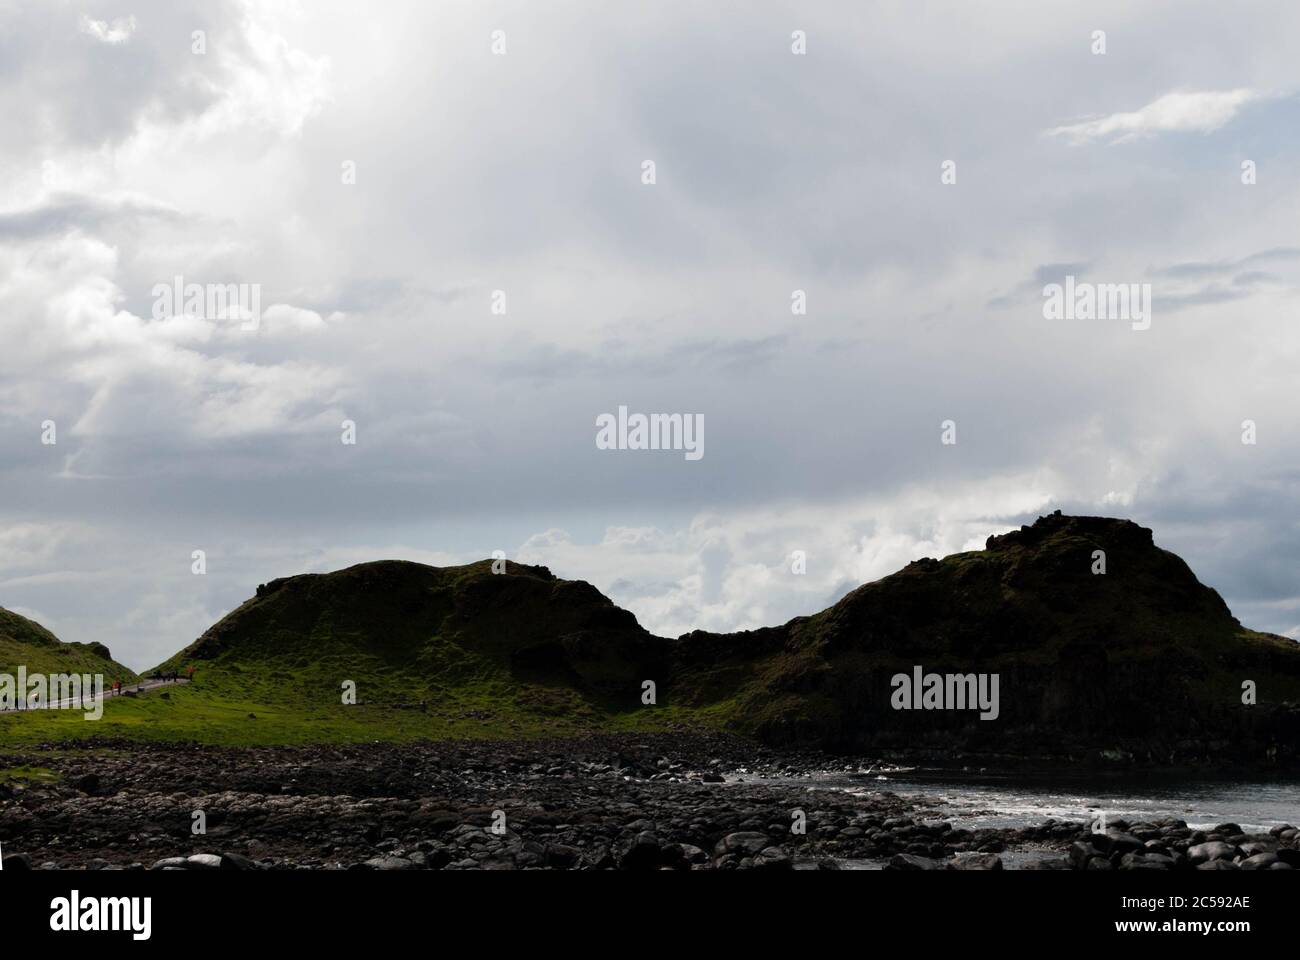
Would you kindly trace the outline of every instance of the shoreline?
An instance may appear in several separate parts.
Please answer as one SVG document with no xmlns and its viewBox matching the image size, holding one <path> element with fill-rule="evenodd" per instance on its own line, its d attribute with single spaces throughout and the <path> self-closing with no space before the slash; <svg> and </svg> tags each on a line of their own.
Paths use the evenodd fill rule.
<svg viewBox="0 0 1300 960">
<path fill-rule="evenodd" d="M 1047 853 L 1025 869 L 1300 869 L 1297 831 L 1246 835 L 1232 822 L 1199 831 L 1174 818 L 1147 823 L 1112 820 L 1104 834 L 1092 833 L 1087 822 L 1053 819 L 1023 827 L 966 827 L 947 822 L 936 796 L 894 794 L 887 783 L 863 782 L 864 791 L 820 790 L 781 781 L 857 765 L 818 751 L 777 751 L 727 734 L 606 734 L 573 739 L 240 748 L 115 742 L 87 750 L 86 744 L 56 744 L 0 752 L 0 832 L 7 869 L 531 869 L 852 869 L 855 862 L 874 861 L 896 870 L 999 869 L 1035 850 Z M 26 779 L 2 774 L 16 769 L 39 771 Z"/>
</svg>

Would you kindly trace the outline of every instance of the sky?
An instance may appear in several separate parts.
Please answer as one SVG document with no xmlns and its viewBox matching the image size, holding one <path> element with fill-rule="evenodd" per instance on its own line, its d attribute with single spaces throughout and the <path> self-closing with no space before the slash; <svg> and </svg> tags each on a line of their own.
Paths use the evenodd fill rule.
<svg viewBox="0 0 1300 960">
<path fill-rule="evenodd" d="M 1133 518 L 1186 560 L 1247 625 L 1300 638 L 1300 324 L 1300 59 L 1300 6 L 1277 3 L 654 2 L 650 3 L 180 0 L 0 3 L 0 562 L 0 605 L 39 620 L 66 641 L 101 642 L 137 670 L 166 659 L 272 578 L 392 557 L 446 565 L 502 554 L 595 585 L 659 635 L 754 628 L 810 613 L 917 558 L 959 552 L 1052 510 Z M 703 419 L 703 454 L 598 447 L 597 418 L 620 409 Z M 1150 284 L 1150 327 L 1121 318 L 1046 317 L 1043 288 L 1071 276 L 1080 284 Z M 189 310 L 160 293 L 177 279 L 200 285 L 248 284 L 257 311 Z"/>
</svg>

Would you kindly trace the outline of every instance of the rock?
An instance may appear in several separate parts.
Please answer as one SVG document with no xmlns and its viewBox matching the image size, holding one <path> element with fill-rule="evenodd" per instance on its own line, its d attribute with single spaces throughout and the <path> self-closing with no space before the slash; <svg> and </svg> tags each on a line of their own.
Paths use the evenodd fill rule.
<svg viewBox="0 0 1300 960">
<path fill-rule="evenodd" d="M 1172 858 L 1158 854 L 1126 853 L 1119 859 L 1118 870 L 1170 870 L 1173 866 Z"/>
<path fill-rule="evenodd" d="M 227 852 L 221 856 L 220 868 L 224 870 L 252 870 L 257 869 L 256 863 L 249 858 L 237 853 L 231 852 Z"/>
<path fill-rule="evenodd" d="M 1102 852 L 1089 842 L 1075 841 L 1069 847 L 1069 858 L 1073 866 L 1077 869 L 1083 869 L 1092 858 L 1102 856 Z"/>
<path fill-rule="evenodd" d="M 1230 860 L 1237 855 L 1238 851 L 1236 847 L 1222 841 L 1208 841 L 1191 847 L 1188 851 L 1188 857 L 1193 864 L 1199 864 L 1214 860 Z"/>
<path fill-rule="evenodd" d="M 1003 870 L 1003 864 L 1001 858 L 995 854 L 972 853 L 960 855 L 948 864 L 948 870 Z"/>
<path fill-rule="evenodd" d="M 1236 870 L 1239 868 L 1235 864 L 1228 860 L 1220 859 L 1216 859 L 1201 863 L 1194 868 L 1203 871 L 1214 870 Z"/>
<path fill-rule="evenodd" d="M 916 855 L 905 854 L 895 854 L 884 867 L 885 870 L 914 871 L 930 871 L 940 869 L 940 864 L 932 859 Z"/>
<path fill-rule="evenodd" d="M 95 795 L 99 793 L 101 784 L 99 776 L 93 772 L 79 777 L 73 781 L 73 786 L 78 790 L 88 795 Z"/>
<path fill-rule="evenodd" d="M 681 844 L 681 855 L 686 862 L 692 864 L 699 864 L 708 862 L 709 858 L 708 853 L 699 847 L 689 844 Z"/>
<path fill-rule="evenodd" d="M 195 854 L 186 859 L 186 864 L 187 869 L 201 870 L 214 869 L 221 869 L 222 857 L 211 854 Z"/>
<path fill-rule="evenodd" d="M 756 854 L 770 845 L 770 839 L 766 834 L 755 831 L 743 831 L 726 835 L 716 844 L 714 852 L 716 857 L 728 854 L 737 854 L 742 856 Z"/>
<path fill-rule="evenodd" d="M 583 852 L 575 847 L 562 844 L 548 844 L 545 849 L 545 857 L 547 865 L 559 869 L 567 869 L 572 867 L 580 861 Z"/>
<path fill-rule="evenodd" d="M 387 856 L 374 858 L 365 861 L 361 866 L 367 869 L 383 871 L 406 870 L 415 869 L 415 865 L 409 860 L 402 857 Z M 475 862 L 471 860 L 470 865 L 477 866 Z"/>
<path fill-rule="evenodd" d="M 1238 865 L 1240 870 L 1249 870 L 1268 869 L 1275 863 L 1281 862 L 1276 853 L 1270 852 L 1261 852 L 1248 857 Z"/>
<path fill-rule="evenodd" d="M 0 863 L 0 869 L 6 870 L 23 871 L 29 871 L 33 870 L 30 858 L 24 854 L 11 854 L 3 857 L 2 865 Z"/>
<path fill-rule="evenodd" d="M 655 869 L 661 865 L 663 858 L 662 845 L 657 836 L 649 832 L 643 831 L 617 845 L 614 854 L 616 862 L 620 869 L 629 870 Z"/>
<path fill-rule="evenodd" d="M 183 857 L 170 857 L 158 860 L 151 865 L 150 870 L 185 869 L 187 864 L 187 858 Z"/>
<path fill-rule="evenodd" d="M 1142 851 L 1145 847 L 1144 841 L 1133 835 L 1116 829 L 1108 829 L 1104 835 L 1108 846 L 1107 852 L 1113 855 L 1117 853 L 1122 854 Z"/>
<path fill-rule="evenodd" d="M 785 852 L 778 847 L 772 846 L 764 849 L 754 858 L 754 868 L 768 870 L 788 870 L 792 868 L 792 860 Z"/>
<path fill-rule="evenodd" d="M 1300 868 L 1300 851 L 1293 848 L 1285 847 L 1280 847 L 1274 852 L 1280 861 L 1295 868 Z"/>
</svg>

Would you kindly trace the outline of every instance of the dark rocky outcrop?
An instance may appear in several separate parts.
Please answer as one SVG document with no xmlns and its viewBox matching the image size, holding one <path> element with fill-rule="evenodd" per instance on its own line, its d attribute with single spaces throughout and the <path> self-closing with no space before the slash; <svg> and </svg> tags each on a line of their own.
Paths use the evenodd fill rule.
<svg viewBox="0 0 1300 960">
<path fill-rule="evenodd" d="M 1154 545 L 1151 531 L 1126 520 L 1063 516 L 1057 513 L 1006 535 L 990 537 L 985 550 L 914 562 L 890 577 L 862 586 L 822 613 L 751 635 L 688 634 L 674 645 L 680 673 L 750 650 L 736 715 L 741 726 L 771 742 L 956 751 L 1105 756 L 1120 762 L 1188 762 L 1209 757 L 1295 764 L 1300 746 L 1300 643 L 1243 628 L 1214 590 L 1200 583 L 1182 559 Z M 919 665 L 936 674 L 999 674 L 998 718 L 982 721 L 975 710 L 894 710 L 890 677 Z M 1258 703 L 1242 704 L 1244 681 L 1254 682 Z M 1094 575 L 1094 551 L 1104 551 L 1107 572 Z"/>
</svg>

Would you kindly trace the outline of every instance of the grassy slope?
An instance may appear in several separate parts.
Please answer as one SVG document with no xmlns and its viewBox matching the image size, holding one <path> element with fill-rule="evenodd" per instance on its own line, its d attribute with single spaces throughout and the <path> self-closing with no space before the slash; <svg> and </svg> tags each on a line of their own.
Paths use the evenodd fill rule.
<svg viewBox="0 0 1300 960">
<path fill-rule="evenodd" d="M 49 631 L 37 623 L 0 607 L 0 673 L 16 674 L 19 665 L 24 665 L 29 673 L 56 674 L 60 673 L 104 674 L 106 685 L 114 679 L 135 680 L 135 674 L 127 668 L 107 658 L 107 650 L 99 645 L 61 642 Z"/>
<path fill-rule="evenodd" d="M 988 549 L 915 564 L 855 591 L 829 609 L 778 627 L 727 636 L 697 632 L 672 641 L 652 637 L 588 585 L 555 580 L 548 571 L 511 564 L 507 576 L 491 575 L 486 562 L 441 570 L 390 561 L 271 583 L 162 668 L 198 667 L 196 685 L 107 703 L 104 720 L 91 724 L 68 712 L 0 718 L 0 743 L 101 736 L 255 744 L 563 735 L 598 730 L 642 731 L 707 726 L 762 732 L 776 724 L 815 734 L 852 724 L 867 709 L 865 688 L 887 690 L 877 678 L 906 663 L 1002 669 L 1032 681 L 1032 670 L 1059 671 L 1061 660 L 1073 647 L 1105 646 L 1112 674 L 1146 678 L 1161 677 L 1157 692 L 1181 697 L 1184 687 L 1233 706 L 1242 675 L 1272 677 L 1260 700 L 1300 699 L 1299 647 L 1290 640 L 1241 628 L 1215 593 L 1201 586 L 1180 558 L 1152 546 L 1149 531 L 1116 521 L 1077 522 L 1064 518 L 990 542 Z M 641 678 L 661 678 L 658 706 L 643 707 L 639 700 Z M 1105 578 L 1090 574 L 1090 553 L 1101 541 L 1112 565 Z M 339 687 L 344 679 L 356 682 L 361 704 L 343 706 Z M 1124 705 L 1114 700 L 1104 711 L 1109 717 Z M 1057 705 L 1067 718 L 1074 705 Z"/>
<path fill-rule="evenodd" d="M 226 745 L 260 745 L 456 739 L 554 737 L 600 731 L 646 731 L 674 729 L 678 723 L 708 723 L 708 711 L 691 711 L 673 707 L 645 708 L 616 713 L 595 710 L 575 697 L 571 711 L 547 691 L 548 709 L 540 710 L 530 700 L 530 687 L 487 684 L 472 684 L 450 696 L 430 703 L 427 712 L 377 703 L 342 706 L 334 689 L 326 688 L 320 696 L 286 695 L 285 690 L 261 682 L 248 686 L 240 669 L 220 666 L 206 669 L 193 687 L 184 685 L 136 698 L 109 699 L 100 722 L 86 723 L 78 712 L 58 711 L 0 716 L 0 744 L 25 745 L 96 737 L 195 742 Z M 383 678 L 353 672 L 361 687 L 376 687 Z"/>
<path fill-rule="evenodd" d="M 641 706 L 639 678 L 653 676 L 636 665 L 641 646 L 659 643 L 589 586 L 556 580 L 538 569 L 511 565 L 507 575 L 491 575 L 488 562 L 440 569 L 383 561 L 326 575 L 312 575 L 273 582 L 158 670 L 196 668 L 196 682 L 140 696 L 107 700 L 103 719 L 90 723 L 67 711 L 0 717 L 0 743 L 32 743 L 93 737 L 121 737 L 240 745 L 556 736 L 603 730 L 661 730 L 685 721 L 706 722 L 713 711 Z M 563 664 L 542 662 L 524 671 L 511 660 L 517 651 L 541 647 L 555 634 L 570 639 Z M 358 704 L 342 704 L 342 682 L 356 683 Z"/>
<path fill-rule="evenodd" d="M 884 703 L 885 677 L 919 663 L 928 669 L 999 672 L 1006 679 L 1058 682 L 1070 650 L 1103 649 L 1113 695 L 1103 710 L 1108 718 L 1148 728 L 1151 716 L 1177 716 L 1179 697 L 1238 713 L 1242 678 L 1261 679 L 1260 703 L 1300 702 L 1300 644 L 1286 638 L 1247 629 L 1235 620 L 1216 592 L 1200 584 L 1182 559 L 1151 544 L 1150 531 L 1120 520 L 1059 517 L 1042 518 L 1033 528 L 990 539 L 989 548 L 911 564 L 900 572 L 858 588 L 828 610 L 788 623 L 789 643 L 756 665 L 756 679 L 742 690 L 732 712 L 748 730 L 771 733 L 780 728 L 796 729 L 800 736 L 822 736 L 830 729 L 871 727 L 864 678 L 871 677 L 874 705 Z M 1092 574 L 1092 552 L 1104 546 L 1111 566 L 1106 576 Z M 923 716 L 900 717 L 874 711 L 879 725 L 896 727 Z M 1005 702 L 1011 689 L 1004 685 L 1003 719 L 1026 701 Z M 1066 727 L 1074 704 L 1060 707 Z M 1031 712 L 1038 714 L 1044 707 L 1033 701 Z M 1131 691 L 1123 690 L 1125 677 L 1132 679 Z"/>
</svg>

